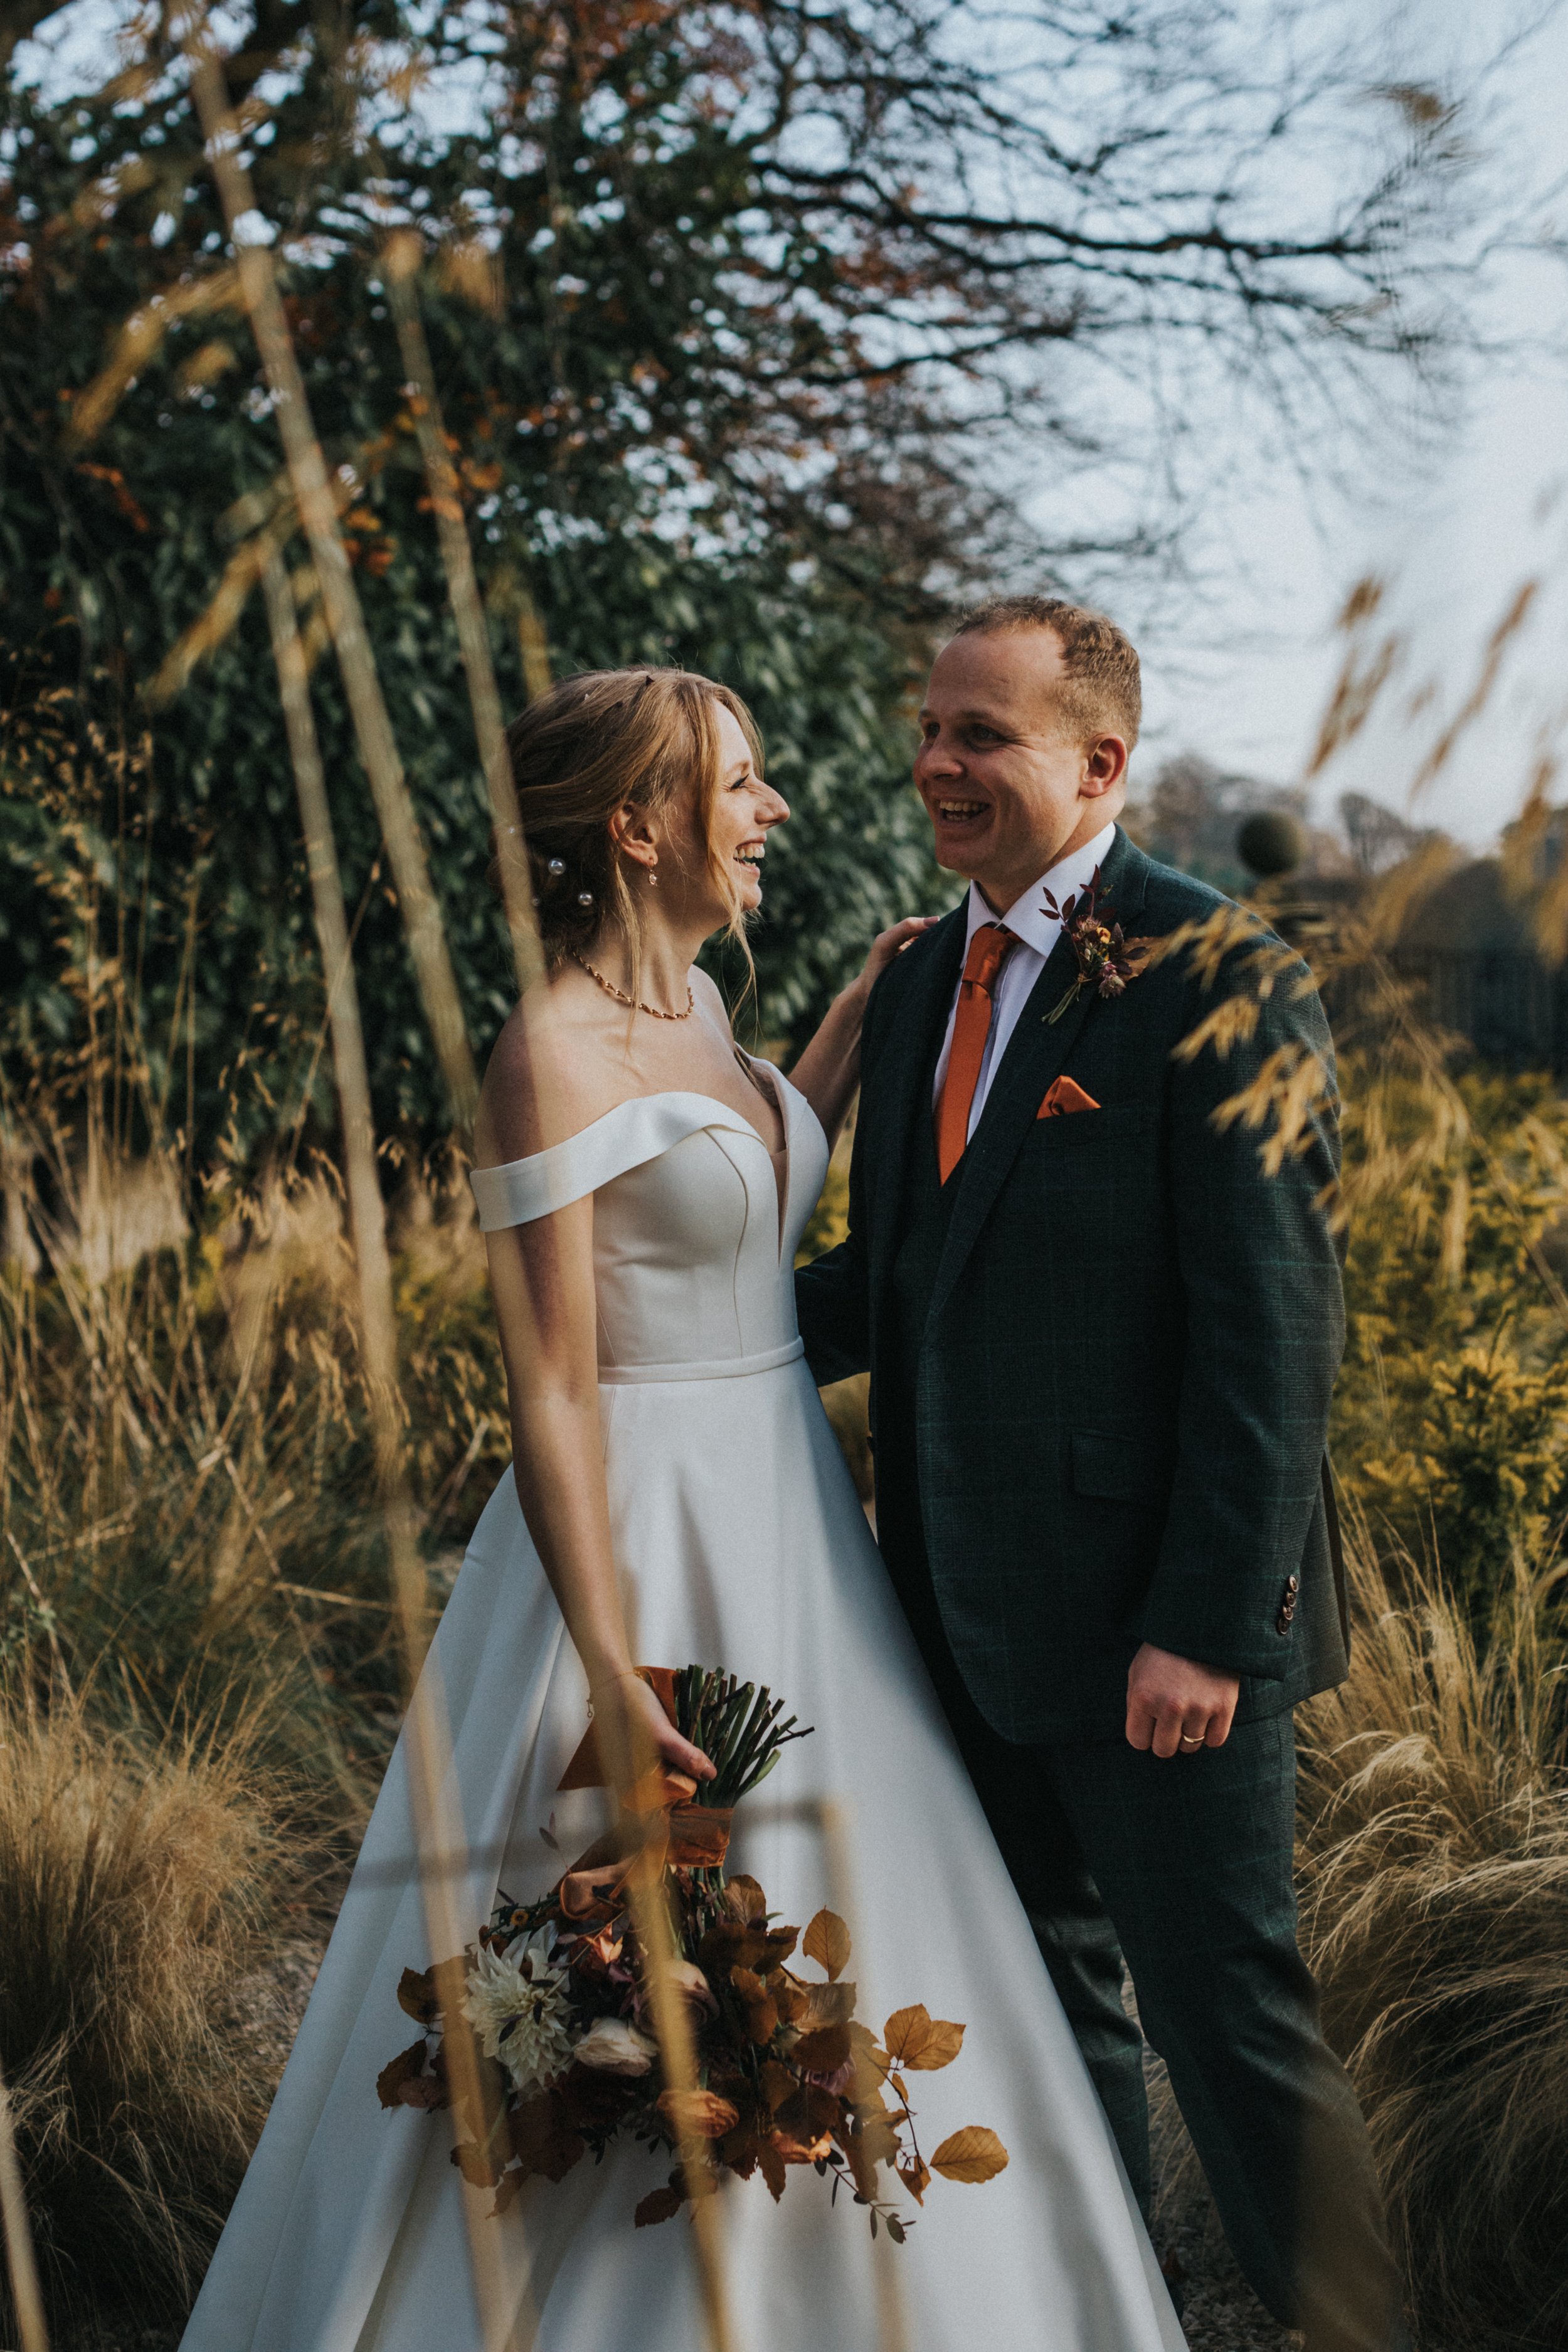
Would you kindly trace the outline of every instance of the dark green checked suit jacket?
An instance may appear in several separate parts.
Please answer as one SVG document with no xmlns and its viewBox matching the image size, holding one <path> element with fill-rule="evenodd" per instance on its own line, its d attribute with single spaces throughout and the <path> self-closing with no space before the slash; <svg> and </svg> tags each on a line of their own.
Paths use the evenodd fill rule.
<svg viewBox="0 0 1568 2352">
<path fill-rule="evenodd" d="M 1339 1259 L 1321 1199 L 1338 1170 L 1334 1108 L 1312 1116 L 1300 1150 L 1271 1175 L 1259 1163 L 1260 1131 L 1213 1116 L 1275 1056 L 1333 1058 L 1327 1025 L 1304 963 L 1276 972 L 1250 1038 L 1179 1060 L 1174 1050 L 1226 994 L 1256 994 L 1247 946 L 1233 950 L 1206 986 L 1185 951 L 1152 967 L 1115 1001 L 1085 995 L 1054 1025 L 1047 1017 L 1075 975 L 1070 944 L 1059 941 L 1015 1030 L 959 1170 L 922 1330 L 901 1333 L 892 1308 L 892 1268 L 905 1234 L 917 1152 L 930 1150 L 933 1068 L 959 973 L 965 926 L 962 905 L 889 968 L 867 1008 L 847 1240 L 797 1275 L 799 1322 L 819 1382 L 868 1369 L 884 1549 L 895 1584 L 933 1590 L 944 1635 L 973 1698 L 996 1732 L 1017 1742 L 1121 1734 L 1130 1660 L 1142 1641 L 1241 1676 L 1240 1720 L 1283 1708 L 1344 1675 L 1345 1621 L 1325 1510 L 1324 1431 L 1344 1333 Z M 1223 908 L 1217 893 L 1149 859 L 1119 830 L 1101 877 L 1127 935 L 1162 936 Z M 1100 1108 L 1038 1119 L 1042 1097 L 1066 1072 Z M 889 1477 L 918 1481 L 918 1513 L 894 1507 Z"/>
</svg>

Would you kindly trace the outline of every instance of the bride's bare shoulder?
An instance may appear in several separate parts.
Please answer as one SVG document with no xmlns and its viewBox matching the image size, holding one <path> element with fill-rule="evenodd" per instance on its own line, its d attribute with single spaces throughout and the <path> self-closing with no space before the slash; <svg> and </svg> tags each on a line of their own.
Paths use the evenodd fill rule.
<svg viewBox="0 0 1568 2352">
<path fill-rule="evenodd" d="M 479 1165 L 498 1165 L 530 1157 L 577 1133 L 616 1107 L 627 1091 L 613 1023 L 606 1021 L 594 985 L 567 968 L 539 982 L 512 1012 L 498 1037 L 486 1071 L 475 1128 L 476 1160 Z"/>
</svg>

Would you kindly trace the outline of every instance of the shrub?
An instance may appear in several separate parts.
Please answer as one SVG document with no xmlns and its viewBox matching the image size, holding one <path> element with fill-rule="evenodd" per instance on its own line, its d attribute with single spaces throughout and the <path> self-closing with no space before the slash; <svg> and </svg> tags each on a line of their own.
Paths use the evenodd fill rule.
<svg viewBox="0 0 1568 2352">
<path fill-rule="evenodd" d="M 1473 1069 L 1453 1078 L 1433 1051 L 1402 1054 L 1393 1049 L 1351 1055 L 1344 1062 L 1347 1349 L 1335 1399 L 1331 1441 L 1337 1472 L 1352 1498 L 1370 1514 L 1394 1563 L 1405 1555 L 1442 1564 L 1446 1589 L 1461 1601 L 1482 1645 L 1516 1554 L 1539 1571 L 1552 1559 L 1568 1502 L 1568 1298 L 1560 1281 L 1568 1188 L 1568 1109 L 1545 1076 L 1504 1077 Z"/>
</svg>

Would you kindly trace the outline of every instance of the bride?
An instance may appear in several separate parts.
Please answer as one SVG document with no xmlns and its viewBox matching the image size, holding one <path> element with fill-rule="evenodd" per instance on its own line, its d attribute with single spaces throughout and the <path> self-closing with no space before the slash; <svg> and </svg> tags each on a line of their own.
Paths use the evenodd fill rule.
<svg viewBox="0 0 1568 2352">
<path fill-rule="evenodd" d="M 767 835 L 789 811 L 763 777 L 755 727 L 733 694 L 688 672 L 595 672 L 562 683 L 515 723 L 510 738 L 550 975 L 502 1033 L 486 1076 L 475 1177 L 511 1402 L 516 1463 L 482 1515 L 437 1637 L 468 1856 L 458 1900 L 472 1934 L 498 1890 L 532 1900 L 602 1824 L 603 1794 L 557 1790 L 592 1706 L 613 1741 L 651 1743 L 669 1767 L 706 1777 L 711 1765 L 679 1737 L 634 1667 L 700 1662 L 770 1685 L 814 1730 L 737 1816 L 730 1868 L 752 1873 L 791 1921 L 831 1900 L 850 1912 L 862 2018 L 912 2002 L 968 2025 L 959 2063 L 919 2082 L 922 2143 L 974 2122 L 994 2126 L 1011 2154 L 1007 2169 L 983 2188 L 936 2181 L 900 2248 L 803 2168 L 776 2207 L 760 2179 L 723 2184 L 721 2246 L 738 2346 L 952 2352 L 972 2341 L 1033 2352 L 1178 2352 L 1184 2341 L 1094 2091 L 918 1657 L 802 1358 L 790 1267 L 856 1086 L 861 1012 L 874 979 L 921 924 L 886 931 L 786 1079 L 735 1046 L 719 991 L 692 963 L 702 940 L 758 908 Z M 399 1743 L 279 2095 L 184 2338 L 184 2352 L 504 2352 L 479 2315 L 450 2116 L 378 2108 L 375 2078 L 407 2034 L 395 1996 L 402 1969 L 431 1961 L 414 1860 L 405 1756 Z M 691 2231 L 683 2221 L 634 2231 L 632 2210 L 668 2168 L 628 2138 L 555 2185 L 535 2179 L 489 2231 L 507 2303 L 506 2352 L 698 2352 L 706 2340 Z M 821 1825 L 830 1801 L 847 1832 L 829 1854 Z"/>
</svg>

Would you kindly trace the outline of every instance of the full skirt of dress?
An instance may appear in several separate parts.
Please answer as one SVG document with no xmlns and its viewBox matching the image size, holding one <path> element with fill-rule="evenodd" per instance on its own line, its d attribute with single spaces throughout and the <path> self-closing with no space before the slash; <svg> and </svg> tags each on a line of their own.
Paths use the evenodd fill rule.
<svg viewBox="0 0 1568 2352">
<path fill-rule="evenodd" d="M 928 1682 L 806 1369 L 800 1360 L 742 1375 L 602 1389 L 606 1475 L 631 1637 L 639 1660 L 674 1667 L 694 1660 L 769 1685 L 813 1729 L 738 1811 L 729 1868 L 760 1879 L 773 1911 L 802 1925 L 825 1902 L 848 1914 L 858 2015 L 876 2030 L 892 2009 L 916 2002 L 968 2028 L 957 2063 L 911 2080 L 923 2151 L 964 2124 L 991 2125 L 1011 2153 L 1006 2171 L 984 2186 L 933 2181 L 900 2249 L 807 2167 L 794 2170 L 776 2207 L 760 2176 L 722 2188 L 721 2245 L 738 2351 L 952 2352 L 972 2344 L 1021 2352 L 1179 2352 L 1184 2339 L 1079 2053 Z M 463 2200 L 479 2200 L 451 2164 L 451 2116 L 378 2106 L 376 2074 L 410 2037 L 395 1992 L 404 1968 L 430 1962 L 399 1743 L 276 2102 L 184 2339 L 183 2352 L 489 2352 L 470 2278 Z M 585 1725 L 585 1685 L 508 1475 L 482 1515 L 437 1636 L 458 1807 L 471 1853 L 463 1899 L 470 1935 L 489 1914 L 498 1885 L 523 1900 L 542 1893 L 601 1826 L 603 1796 L 556 1790 Z M 536 2180 L 489 2231 L 498 2232 L 515 2345 L 549 2352 L 698 2352 L 707 2340 L 689 2220 L 634 2230 L 636 2202 L 667 2178 L 668 2162 L 628 2142 L 555 2184 Z M 837 1863 L 820 1825 L 825 1802 L 843 1826 Z"/>
</svg>

